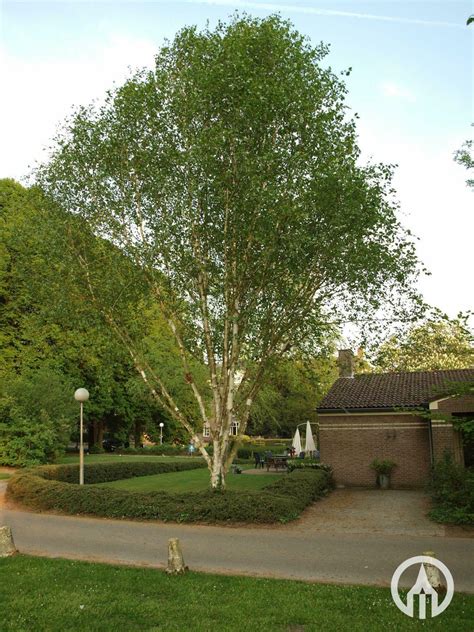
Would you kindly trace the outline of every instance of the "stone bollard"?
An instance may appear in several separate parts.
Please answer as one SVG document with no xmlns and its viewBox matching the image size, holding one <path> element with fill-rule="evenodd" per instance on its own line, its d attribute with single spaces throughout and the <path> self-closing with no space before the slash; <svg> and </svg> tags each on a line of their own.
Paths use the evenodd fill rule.
<svg viewBox="0 0 474 632">
<path fill-rule="evenodd" d="M 442 580 L 440 571 L 437 567 L 433 565 L 428 563 L 424 563 L 423 565 L 426 571 L 427 577 L 431 585 L 436 591 L 439 594 L 445 594 L 447 589 Z M 428 556 L 436 559 L 436 554 L 432 551 L 423 552 L 423 556 Z"/>
<path fill-rule="evenodd" d="M 165 571 L 169 574 L 181 574 L 185 573 L 188 569 L 184 562 L 183 555 L 181 549 L 180 543 L 178 538 L 170 538 L 168 544 L 168 565 Z"/>
<path fill-rule="evenodd" d="M 14 555 L 17 551 L 14 543 L 11 528 L 7 526 L 0 526 L 0 557 L 6 557 Z"/>
</svg>

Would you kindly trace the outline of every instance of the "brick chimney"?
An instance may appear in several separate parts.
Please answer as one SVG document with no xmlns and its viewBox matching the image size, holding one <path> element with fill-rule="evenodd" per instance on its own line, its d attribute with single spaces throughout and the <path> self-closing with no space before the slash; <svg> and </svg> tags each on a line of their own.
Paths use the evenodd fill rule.
<svg viewBox="0 0 474 632">
<path fill-rule="evenodd" d="M 339 350 L 338 355 L 339 377 L 344 378 L 354 378 L 354 358 L 353 353 L 351 349 L 345 349 L 343 350 Z"/>
</svg>

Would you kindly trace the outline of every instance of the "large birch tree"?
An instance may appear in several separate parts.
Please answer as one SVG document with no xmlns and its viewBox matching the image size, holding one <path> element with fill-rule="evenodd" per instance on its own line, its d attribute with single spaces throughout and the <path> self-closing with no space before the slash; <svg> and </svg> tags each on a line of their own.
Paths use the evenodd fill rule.
<svg viewBox="0 0 474 632">
<path fill-rule="evenodd" d="M 277 16 L 261 20 L 240 16 L 214 30 L 185 28 L 157 53 L 154 70 L 135 73 L 125 84 L 110 91 L 101 103 L 78 109 L 65 124 L 55 142 L 49 162 L 38 170 L 36 179 L 54 205 L 72 215 L 84 226 L 84 233 L 70 232 L 75 274 L 88 286 L 90 299 L 125 346 L 151 392 L 174 418 L 186 428 L 208 464 L 212 488 L 224 487 L 226 474 L 234 457 L 239 439 L 231 435 L 232 421 L 239 421 L 239 434 L 244 434 L 253 404 L 269 364 L 293 347 L 324 344 L 336 321 L 380 309 L 401 308 L 400 297 L 411 295 L 417 263 L 411 238 L 398 221 L 391 182 L 392 167 L 378 164 L 360 165 L 354 117 L 349 116 L 344 82 L 322 63 L 329 50 L 323 45 L 314 46 Z M 166 375 L 157 373 L 143 348 L 135 320 L 121 317 L 120 304 L 139 295 L 153 298 L 177 344 L 183 368 L 183 376 L 199 408 L 199 418 L 187 416 L 166 387 Z M 193 376 L 192 363 L 195 356 L 207 366 L 208 380 L 204 386 Z M 89 246 L 88 231 L 114 247 Z M 203 424 L 210 428 L 212 455 L 202 440 Z M 117 252 L 129 262 L 127 270 L 118 262 Z"/>
</svg>

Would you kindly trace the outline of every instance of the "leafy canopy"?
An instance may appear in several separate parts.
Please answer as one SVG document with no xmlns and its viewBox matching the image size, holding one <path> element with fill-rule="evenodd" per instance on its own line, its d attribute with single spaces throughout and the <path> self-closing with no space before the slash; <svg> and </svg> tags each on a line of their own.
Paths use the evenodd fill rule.
<svg viewBox="0 0 474 632">
<path fill-rule="evenodd" d="M 410 328 L 401 336 L 391 338 L 381 345 L 374 360 L 375 370 L 386 371 L 405 371 L 458 369 L 474 367 L 474 338 L 473 333 L 468 324 L 469 314 L 460 314 L 457 318 L 451 319 L 440 313 L 435 312 L 431 319 L 422 324 Z"/>
<path fill-rule="evenodd" d="M 249 434 L 268 436 L 289 437 L 293 435 L 297 425 L 309 420 L 316 421 L 316 408 L 319 402 L 337 377 L 337 365 L 334 357 L 325 357 L 309 358 L 302 356 L 294 356 L 280 359 L 269 368 L 263 385 L 257 397 L 251 412 L 248 429 Z"/>
<path fill-rule="evenodd" d="M 5 385 L 4 400 L 8 399 L 10 412 L 3 417 L 9 419 L 8 445 L 12 446 L 14 425 L 23 417 L 30 433 L 46 429 L 43 407 L 40 403 L 23 414 L 22 394 L 43 384 L 47 395 L 46 376 L 51 376 L 51 392 L 59 379 L 64 388 L 63 397 L 51 397 L 57 412 L 48 407 L 47 416 L 53 430 L 61 440 L 63 449 L 67 444 L 70 436 L 61 430 L 63 419 L 67 419 L 69 433 L 77 423 L 77 404 L 73 399 L 73 391 L 81 384 L 89 389 L 91 396 L 85 408 L 85 418 L 89 431 L 89 446 L 101 437 L 91 429 L 107 430 L 127 439 L 133 427 L 139 432 L 155 432 L 158 422 L 165 421 L 166 434 L 176 430 L 176 421 L 163 411 L 144 388 L 128 354 L 110 333 L 91 302 L 89 294 L 76 273 L 74 253 L 65 248 L 65 241 L 72 232 L 78 239 L 85 234 L 63 214 L 49 208 L 37 190 L 25 188 L 12 180 L 2 179 L 0 186 L 0 382 Z M 165 324 L 155 316 L 151 319 L 155 328 L 148 330 L 156 365 L 166 371 L 169 377 L 168 386 L 183 407 L 190 407 L 193 403 L 181 379 L 179 354 Z M 104 243 L 92 236 L 91 247 L 99 251 L 104 248 Z M 61 412 L 64 399 L 72 404 L 67 415 Z M 137 318 L 137 311 L 127 314 L 130 321 Z M 107 275 L 107 267 L 101 273 Z"/>
<path fill-rule="evenodd" d="M 297 340 L 308 328 L 307 312 L 318 313 L 338 295 L 352 304 L 361 297 L 378 307 L 386 298 L 374 290 L 406 289 L 415 264 L 414 248 L 397 220 L 391 193 L 391 168 L 383 165 L 360 166 L 354 121 L 347 117 L 345 84 L 321 64 L 329 49 L 324 45 L 313 47 L 276 16 L 264 20 L 236 19 L 230 25 L 220 24 L 215 31 L 198 32 L 196 28 L 184 28 L 170 45 L 159 51 L 154 72 L 140 72 L 107 96 L 105 105 L 82 107 L 66 126 L 51 163 L 40 174 L 40 181 L 59 204 L 83 217 L 96 232 L 117 245 L 150 274 L 150 281 L 170 290 L 166 300 L 183 300 L 202 323 L 201 283 L 207 300 L 213 349 L 222 357 L 223 329 L 229 312 L 237 300 L 242 347 L 249 347 L 257 358 L 273 343 L 268 338 L 269 324 L 276 338 Z"/>
</svg>

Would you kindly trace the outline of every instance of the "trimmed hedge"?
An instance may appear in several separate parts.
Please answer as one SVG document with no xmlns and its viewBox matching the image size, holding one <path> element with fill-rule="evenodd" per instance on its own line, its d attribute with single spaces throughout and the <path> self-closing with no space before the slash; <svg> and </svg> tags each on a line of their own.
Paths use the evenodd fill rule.
<svg viewBox="0 0 474 632">
<path fill-rule="evenodd" d="M 320 470 L 302 470 L 294 471 L 279 479 L 275 482 L 265 487 L 264 490 L 274 495 L 282 496 L 286 498 L 290 498 L 294 509 L 297 513 L 295 517 L 301 513 L 309 504 L 327 494 L 333 487 L 332 471 L 319 469 Z"/>
<path fill-rule="evenodd" d="M 189 451 L 187 446 L 182 446 L 166 445 L 161 445 L 139 448 L 123 448 L 115 450 L 115 454 L 151 455 L 178 456 L 189 456 Z M 237 451 L 237 457 L 243 461 L 251 460 L 253 455 L 253 450 L 246 448 L 239 448 Z M 213 453 L 213 447 L 210 445 L 206 445 L 206 450 L 211 457 Z M 199 451 L 196 449 L 194 453 L 196 456 L 200 455 Z"/>
<path fill-rule="evenodd" d="M 237 458 L 244 460 L 249 460 L 253 458 L 253 450 L 248 448 L 239 448 L 237 451 L 237 455 L 236 453 Z"/>
<path fill-rule="evenodd" d="M 288 471 L 301 470 L 323 470 L 327 472 L 331 472 L 331 468 L 327 465 L 322 463 L 316 459 L 312 459 L 307 458 L 303 459 L 288 459 L 287 464 Z"/>
<path fill-rule="evenodd" d="M 215 491 L 191 492 L 179 494 L 160 491 L 147 493 L 76 484 L 78 479 L 78 467 L 69 465 L 41 467 L 19 473 L 9 480 L 7 492 L 9 498 L 35 509 L 59 511 L 70 514 L 86 514 L 112 518 L 130 518 L 182 522 L 228 523 L 243 522 L 263 523 L 286 522 L 297 518 L 308 504 L 326 494 L 331 486 L 331 474 L 324 471 L 296 471 L 283 477 L 259 491 Z M 103 482 L 138 476 L 205 467 L 202 463 L 193 462 L 189 463 L 126 463 L 92 464 L 85 466 L 85 480 L 91 483 Z"/>
<path fill-rule="evenodd" d="M 131 447 L 125 448 L 117 448 L 113 453 L 119 454 L 148 455 L 182 456 L 188 456 L 189 453 L 187 445 L 161 444 L 156 445 L 136 448 Z M 198 452 L 196 449 L 196 455 Z"/>
<path fill-rule="evenodd" d="M 136 477 L 196 469 L 206 467 L 205 461 L 200 459 L 175 462 L 150 461 L 98 463 L 84 464 L 84 483 L 89 484 L 95 484 Z M 77 484 L 79 480 L 79 465 L 50 465 L 37 468 L 28 471 L 29 474 L 38 475 L 45 479 L 55 480 L 72 484 Z"/>
<path fill-rule="evenodd" d="M 176 456 L 189 456 L 188 446 L 166 444 L 149 446 L 141 448 L 135 448 L 131 447 L 125 448 L 117 448 L 114 452 L 115 454 L 132 455 L 153 455 Z M 237 458 L 244 460 L 252 460 L 255 452 L 263 453 L 270 449 L 274 449 L 276 447 L 271 445 L 267 446 L 249 446 L 243 447 L 239 447 L 236 454 Z M 213 452 L 213 445 L 206 444 L 206 450 L 210 456 Z M 283 452 L 286 446 L 278 443 L 277 447 Z M 199 452 L 196 448 L 195 455 L 199 455 Z M 103 453 L 105 451 L 99 450 Z"/>
</svg>

